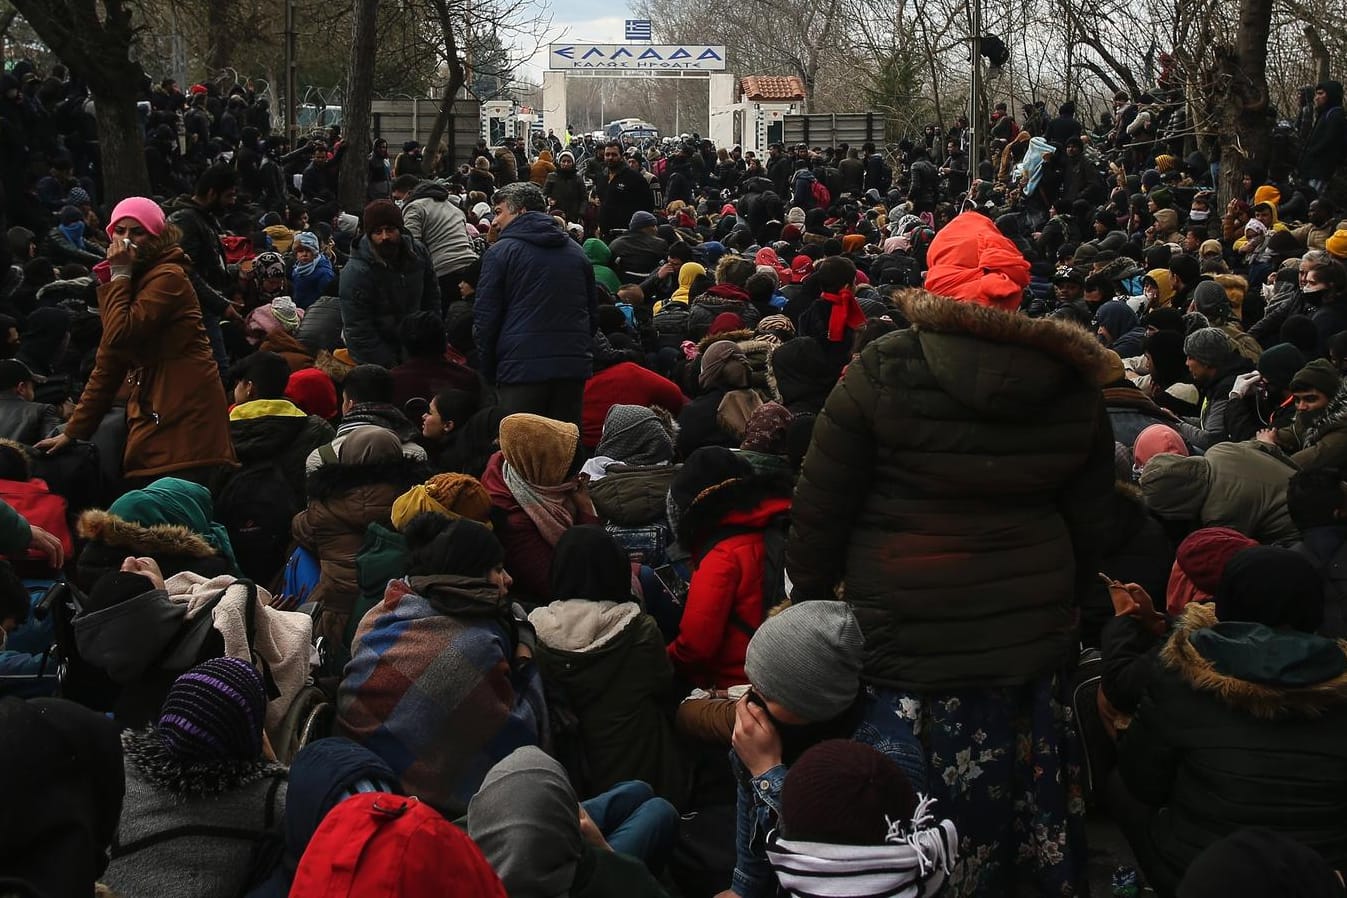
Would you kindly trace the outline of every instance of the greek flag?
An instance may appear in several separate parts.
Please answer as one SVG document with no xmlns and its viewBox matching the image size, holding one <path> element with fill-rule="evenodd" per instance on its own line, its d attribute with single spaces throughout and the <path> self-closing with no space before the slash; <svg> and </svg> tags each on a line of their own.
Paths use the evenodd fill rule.
<svg viewBox="0 0 1347 898">
<path fill-rule="evenodd" d="M 625 32 L 627 41 L 648 41 L 652 40 L 652 25 L 650 20 L 625 20 Z"/>
</svg>

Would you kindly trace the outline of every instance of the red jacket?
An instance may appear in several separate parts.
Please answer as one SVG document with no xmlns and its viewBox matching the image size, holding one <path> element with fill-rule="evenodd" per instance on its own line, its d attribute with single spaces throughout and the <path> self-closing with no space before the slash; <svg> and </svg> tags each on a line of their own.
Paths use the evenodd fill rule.
<svg viewBox="0 0 1347 898">
<path fill-rule="evenodd" d="M 666 649 L 678 675 L 698 687 L 723 689 L 749 682 L 743 666 L 750 635 L 765 619 L 763 580 L 765 548 L 764 531 L 773 520 L 790 512 L 790 487 L 771 478 L 754 476 L 725 483 L 696 500 L 680 522 L 680 535 L 696 560 L 678 635 Z M 749 529 L 716 539 L 718 531 Z"/>
<path fill-rule="evenodd" d="M 550 571 L 555 548 L 542 537 L 533 521 L 521 507 L 505 483 L 503 471 L 503 455 L 498 451 L 491 456 L 481 480 L 491 499 L 494 509 L 493 520 L 497 519 L 496 534 L 505 551 L 505 566 L 514 581 L 514 592 L 543 605 L 550 601 Z M 596 516 L 576 513 L 573 525 L 593 524 L 600 523 Z"/>
<path fill-rule="evenodd" d="M 587 381 L 584 387 L 581 433 L 582 444 L 589 449 L 594 449 L 600 440 L 604 421 L 610 408 L 616 404 L 647 406 L 657 405 L 666 409 L 676 419 L 688 400 L 673 382 L 635 363 L 623 362 L 597 372 Z"/>
<path fill-rule="evenodd" d="M 64 498 L 51 492 L 45 482 L 38 478 L 27 481 L 0 480 L 0 498 L 10 505 L 32 525 L 39 527 L 51 533 L 60 540 L 66 558 L 73 558 L 73 543 L 67 518 L 67 503 Z M 26 557 L 33 559 L 46 558 L 42 554 L 30 548 Z"/>
</svg>

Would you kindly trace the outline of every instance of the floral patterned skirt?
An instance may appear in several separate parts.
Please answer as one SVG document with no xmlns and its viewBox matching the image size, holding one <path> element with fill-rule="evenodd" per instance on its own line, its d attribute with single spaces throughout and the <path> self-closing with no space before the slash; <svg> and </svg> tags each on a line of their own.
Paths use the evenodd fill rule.
<svg viewBox="0 0 1347 898">
<path fill-rule="evenodd" d="M 945 694 L 923 695 L 880 689 L 875 692 L 909 723 L 927 752 L 930 794 L 937 799 L 935 814 L 954 820 L 959 832 L 959 858 L 944 895 L 962 898 L 1011 898 L 1015 896 L 1074 896 L 1087 894 L 1086 873 L 1085 809 L 1070 706 L 1060 701 L 1060 678 L 1052 675 L 1021 686 L 962 690 Z"/>
</svg>

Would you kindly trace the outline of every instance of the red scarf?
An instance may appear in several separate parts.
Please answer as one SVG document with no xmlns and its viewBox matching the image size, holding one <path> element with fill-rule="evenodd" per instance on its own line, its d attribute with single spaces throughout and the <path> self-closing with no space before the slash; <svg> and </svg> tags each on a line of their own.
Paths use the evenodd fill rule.
<svg viewBox="0 0 1347 898">
<path fill-rule="evenodd" d="M 828 339 L 833 342 L 841 342 L 846 328 L 858 329 L 866 323 L 866 318 L 857 301 L 851 288 L 847 287 L 836 293 L 822 292 L 819 299 L 832 304 L 828 327 Z"/>
</svg>

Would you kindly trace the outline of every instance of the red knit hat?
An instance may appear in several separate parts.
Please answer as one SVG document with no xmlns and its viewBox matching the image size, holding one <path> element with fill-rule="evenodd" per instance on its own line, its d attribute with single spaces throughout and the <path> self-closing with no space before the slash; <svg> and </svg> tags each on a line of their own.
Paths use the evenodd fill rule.
<svg viewBox="0 0 1347 898">
<path fill-rule="evenodd" d="M 336 418 L 339 410 L 335 385 L 328 375 L 316 368 L 305 368 L 291 374 L 284 395 L 304 412 L 329 421 Z"/>
<path fill-rule="evenodd" d="M 928 270 L 924 287 L 931 293 L 960 301 L 969 301 L 1009 311 L 1018 310 L 1030 278 L 1030 265 L 1018 248 L 998 230 L 991 220 L 978 212 L 964 212 L 938 232 L 928 248 Z"/>
</svg>

